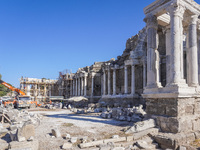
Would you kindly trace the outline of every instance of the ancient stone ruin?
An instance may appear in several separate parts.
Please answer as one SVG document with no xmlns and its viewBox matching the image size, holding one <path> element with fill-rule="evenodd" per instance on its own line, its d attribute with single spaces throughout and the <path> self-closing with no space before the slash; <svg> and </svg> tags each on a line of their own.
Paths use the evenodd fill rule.
<svg viewBox="0 0 200 150">
<path fill-rule="evenodd" d="M 48 96 L 57 95 L 64 96 L 66 99 L 81 96 L 86 97 L 91 103 L 104 102 L 108 106 L 112 107 L 125 106 L 138 106 L 142 104 L 146 106 L 147 118 L 155 118 L 157 125 L 164 134 L 157 136 L 156 140 L 166 146 L 168 140 L 172 142 L 169 147 L 173 149 L 177 148 L 177 143 L 184 142 L 199 137 L 200 123 L 200 90 L 199 86 L 200 80 L 200 55 L 200 5 L 193 0 L 157 0 L 144 9 L 146 26 L 136 35 L 127 40 L 126 47 L 122 55 L 108 61 L 104 62 L 95 62 L 93 65 L 78 69 L 77 73 L 69 73 L 63 74 L 61 73 L 58 80 L 48 85 L 51 92 L 48 92 Z M 21 89 L 24 90 L 25 85 L 31 85 L 31 81 L 27 82 L 21 82 Z M 34 95 L 34 87 L 31 94 L 29 95 Z"/>
</svg>

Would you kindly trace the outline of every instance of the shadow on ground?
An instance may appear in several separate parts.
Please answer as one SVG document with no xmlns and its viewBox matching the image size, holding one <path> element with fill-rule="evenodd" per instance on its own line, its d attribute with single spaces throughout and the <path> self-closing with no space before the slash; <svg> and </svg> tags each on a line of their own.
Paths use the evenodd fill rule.
<svg viewBox="0 0 200 150">
<path fill-rule="evenodd" d="M 99 116 L 84 115 L 76 114 L 55 114 L 51 115 L 45 115 L 46 117 L 55 118 L 59 118 L 68 119 L 77 120 L 90 122 L 99 123 L 111 125 L 124 127 L 128 126 L 132 126 L 133 124 L 133 122 L 121 121 L 119 121 L 111 119 L 103 119 Z"/>
</svg>

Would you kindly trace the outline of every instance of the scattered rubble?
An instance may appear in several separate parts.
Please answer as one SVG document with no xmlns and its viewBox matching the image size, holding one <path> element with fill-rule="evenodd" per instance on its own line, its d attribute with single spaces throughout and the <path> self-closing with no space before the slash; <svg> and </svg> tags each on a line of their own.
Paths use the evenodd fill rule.
<svg viewBox="0 0 200 150">
<path fill-rule="evenodd" d="M 59 129 L 55 128 L 57 129 L 52 129 L 52 136 L 55 136 L 57 138 L 61 137 L 61 133 L 60 133 Z"/>
<path fill-rule="evenodd" d="M 34 140 L 35 133 L 35 129 L 40 123 L 41 116 L 39 115 L 30 113 L 26 110 L 24 110 L 20 111 L 16 109 L 0 107 L 0 131 L 0 135 L 1 139 L 0 140 L 0 149 L 4 150 L 5 149 L 25 149 L 38 150 L 38 142 L 35 138 Z"/>
<path fill-rule="evenodd" d="M 135 107 L 135 106 L 132 108 L 115 108 L 111 109 L 109 108 L 102 110 L 101 111 L 103 111 L 100 116 L 103 118 L 108 119 L 113 118 L 117 120 L 124 121 L 128 121 L 137 122 L 143 120 L 146 116 L 146 112 L 142 109 L 143 107 L 141 104 L 139 107 Z M 100 113 L 100 110 L 98 107 L 98 111 L 96 108 L 95 111 L 97 112 L 99 111 Z"/>
</svg>

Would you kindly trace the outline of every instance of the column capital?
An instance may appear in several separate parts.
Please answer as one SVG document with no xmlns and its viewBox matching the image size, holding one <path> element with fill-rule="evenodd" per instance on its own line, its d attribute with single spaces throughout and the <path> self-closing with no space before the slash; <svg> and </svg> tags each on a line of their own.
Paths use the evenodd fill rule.
<svg viewBox="0 0 200 150">
<path fill-rule="evenodd" d="M 168 9 L 168 10 L 170 14 L 170 16 L 177 16 L 183 19 L 183 15 L 186 9 L 185 6 L 184 6 L 180 4 L 175 3 L 171 5 Z"/>
<path fill-rule="evenodd" d="M 197 24 L 198 19 L 198 15 L 192 15 L 190 21 L 190 25 L 192 24 L 196 25 L 194 24 Z"/>
<path fill-rule="evenodd" d="M 158 27 L 157 17 L 155 15 L 149 14 L 151 15 L 147 15 L 144 20 L 146 22 L 147 30 L 149 28 L 153 28 L 157 29 Z"/>
</svg>

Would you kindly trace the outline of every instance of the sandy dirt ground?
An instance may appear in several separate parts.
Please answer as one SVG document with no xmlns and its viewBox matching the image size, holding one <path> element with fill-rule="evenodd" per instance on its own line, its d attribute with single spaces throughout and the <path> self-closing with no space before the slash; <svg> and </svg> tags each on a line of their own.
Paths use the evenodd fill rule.
<svg viewBox="0 0 200 150">
<path fill-rule="evenodd" d="M 109 138 L 115 135 L 123 136 L 124 134 L 123 129 L 127 127 L 132 125 L 131 123 L 127 122 L 123 122 L 110 119 L 103 119 L 99 117 L 99 114 L 91 113 L 93 114 L 75 114 L 68 110 L 56 110 L 36 109 L 31 109 L 33 110 L 28 110 L 33 113 L 38 113 L 42 115 L 43 116 L 41 120 L 40 119 L 40 124 L 36 129 L 36 134 L 35 138 L 39 140 L 39 150 L 54 150 L 61 149 L 63 144 L 69 140 L 65 139 L 66 134 L 70 134 L 72 138 L 73 137 L 77 137 L 80 138 L 87 137 L 87 141 L 89 141 Z M 51 130 L 57 128 L 60 130 L 62 136 L 63 137 L 59 138 L 52 137 L 51 132 L 52 134 Z M 74 149 L 80 149 L 76 145 L 81 141 L 78 141 L 78 142 L 74 144 L 76 148 Z"/>
</svg>

